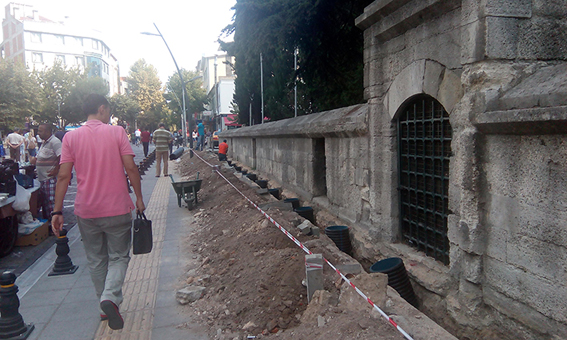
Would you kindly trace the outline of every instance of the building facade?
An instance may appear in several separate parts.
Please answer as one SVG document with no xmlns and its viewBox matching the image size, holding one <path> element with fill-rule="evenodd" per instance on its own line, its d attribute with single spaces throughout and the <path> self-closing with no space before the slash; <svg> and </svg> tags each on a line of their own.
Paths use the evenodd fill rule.
<svg viewBox="0 0 567 340">
<path fill-rule="evenodd" d="M 197 66 L 197 69 L 203 77 L 203 85 L 208 96 L 209 100 L 209 106 L 206 111 L 211 113 L 210 119 L 215 122 L 216 130 L 225 130 L 227 127 L 225 123 L 233 110 L 232 103 L 235 89 L 235 85 L 234 81 L 235 77 L 233 68 L 234 58 L 225 54 L 201 58 Z"/>
<path fill-rule="evenodd" d="M 331 111 L 224 132 L 220 138 L 230 138 L 229 156 L 272 178 L 307 201 L 337 215 L 337 222 L 349 224 L 357 256 L 370 262 L 392 256 L 403 258 L 420 301 L 420 309 L 458 336 L 465 339 L 537 339 L 554 340 L 567 338 L 567 190 L 567 55 L 567 1 L 520 0 L 516 1 L 485 0 L 378 0 L 367 7 L 355 24 L 364 31 L 365 43 L 364 58 L 365 104 Z"/>
<path fill-rule="evenodd" d="M 0 56 L 4 59 L 9 59 L 23 63 L 30 69 L 40 70 L 54 65 L 57 61 L 68 67 L 77 67 L 83 69 L 90 66 L 89 75 L 101 77 L 109 86 L 110 94 L 119 93 L 120 85 L 118 61 L 111 53 L 109 48 L 98 32 L 80 27 L 68 25 L 63 22 L 55 22 L 40 15 L 38 11 L 29 5 L 14 3 L 9 3 L 5 8 L 5 15 L 2 23 L 3 39 L 0 45 Z"/>
</svg>

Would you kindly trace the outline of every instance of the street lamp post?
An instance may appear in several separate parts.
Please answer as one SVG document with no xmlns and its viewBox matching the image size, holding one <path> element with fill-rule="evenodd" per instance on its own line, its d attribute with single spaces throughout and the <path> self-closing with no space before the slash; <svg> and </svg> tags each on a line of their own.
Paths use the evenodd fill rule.
<svg viewBox="0 0 567 340">
<path fill-rule="evenodd" d="M 183 140 L 183 145 L 186 146 L 187 144 L 187 137 L 186 124 L 187 120 L 186 113 L 186 89 L 182 74 L 174 57 L 171 50 L 168 45 L 165 39 L 159 30 L 156 24 L 152 23 L 158 32 L 158 34 L 153 33 L 149 32 L 141 32 L 141 34 L 147 35 L 160 36 L 164 42 L 173 60 L 175 65 L 182 84 L 183 114 L 183 122 L 182 126 Z M 190 147 L 193 148 L 193 140 L 194 139 L 190 138 Z M 189 129 L 192 130 L 192 122 L 190 119 Z"/>
</svg>

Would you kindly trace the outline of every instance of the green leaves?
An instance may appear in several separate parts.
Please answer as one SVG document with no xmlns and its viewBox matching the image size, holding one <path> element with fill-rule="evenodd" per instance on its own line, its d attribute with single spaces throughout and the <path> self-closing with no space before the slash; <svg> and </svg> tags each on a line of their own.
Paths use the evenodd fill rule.
<svg viewBox="0 0 567 340">
<path fill-rule="evenodd" d="M 40 96 L 39 89 L 33 76 L 22 64 L 0 59 L 0 127 L 3 127 L 12 129 L 24 126 L 25 118 L 33 116 L 40 104 Z"/>
<path fill-rule="evenodd" d="M 235 100 L 241 109 L 240 116 L 242 122 L 248 122 L 248 107 L 252 100 L 254 122 L 259 123 L 261 115 L 260 69 L 260 52 L 263 56 L 265 115 L 275 120 L 294 116 L 294 89 L 297 79 L 298 97 L 298 115 L 307 114 L 355 104 L 363 101 L 363 32 L 354 26 L 354 20 L 372 0 L 236 0 L 234 22 L 225 29 L 226 34 L 234 31 L 234 42 L 220 44 L 228 53 L 235 56 L 235 71 L 237 75 L 235 83 Z M 294 51 L 297 47 L 299 51 L 297 72 L 294 68 Z"/>
</svg>

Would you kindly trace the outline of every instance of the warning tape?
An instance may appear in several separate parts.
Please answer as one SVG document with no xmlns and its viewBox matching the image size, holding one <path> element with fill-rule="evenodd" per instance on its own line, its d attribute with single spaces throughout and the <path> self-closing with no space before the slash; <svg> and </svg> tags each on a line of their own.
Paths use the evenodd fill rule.
<svg viewBox="0 0 567 340">
<path fill-rule="evenodd" d="M 217 173 L 221 177 L 252 205 L 289 238 L 304 251 L 308 254 L 312 255 L 313 253 L 297 239 L 276 221 L 251 200 L 234 185 L 219 171 L 219 167 L 211 164 L 204 160 L 201 156 L 194 152 L 197 157 L 206 164 L 214 169 L 213 171 Z M 359 289 L 329 261 L 323 257 L 323 260 L 347 283 L 364 299 L 376 310 L 408 340 L 415 340 L 405 331 L 390 317 L 375 304 Z"/>
</svg>

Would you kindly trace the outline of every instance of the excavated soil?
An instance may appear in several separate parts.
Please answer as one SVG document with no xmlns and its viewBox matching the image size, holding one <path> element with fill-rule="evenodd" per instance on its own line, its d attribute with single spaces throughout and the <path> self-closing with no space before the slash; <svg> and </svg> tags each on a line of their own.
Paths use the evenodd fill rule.
<svg viewBox="0 0 567 340">
<path fill-rule="evenodd" d="M 267 219 L 232 187 L 206 164 L 197 157 L 190 158 L 187 153 L 177 164 L 177 173 L 184 178 L 194 179 L 197 172 L 203 181 L 199 196 L 199 204 L 192 211 L 195 218 L 195 232 L 187 239 L 187 253 L 199 254 L 201 261 L 199 266 L 183 275 L 187 284 L 205 287 L 205 294 L 191 305 L 187 312 L 194 313 L 199 322 L 209 328 L 211 339 L 248 339 L 257 338 L 302 339 L 405 339 L 390 324 L 370 308 L 364 300 L 360 297 L 360 308 L 345 307 L 339 301 L 342 279 L 326 265 L 324 269 L 326 295 L 316 299 L 308 306 L 305 287 L 301 284 L 305 277 L 304 252 Z M 318 237 L 301 235 L 296 227 L 303 219 L 293 212 L 271 208 L 265 211 L 315 253 L 321 253 L 333 263 L 337 256 L 320 244 L 331 241 L 325 236 Z M 230 169 L 223 168 L 214 153 L 201 152 L 201 156 L 209 163 L 220 166 L 222 174 L 237 188 L 256 204 L 266 203 L 275 199 L 257 194 L 255 189 L 239 180 Z M 318 224 L 322 231 L 327 224 L 323 219 Z M 344 285 L 342 289 L 353 289 Z"/>
</svg>

